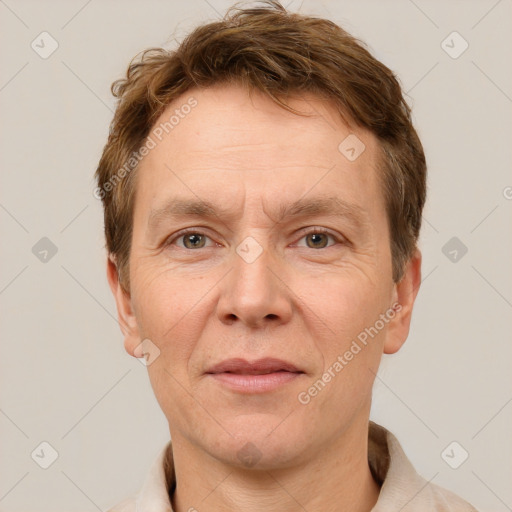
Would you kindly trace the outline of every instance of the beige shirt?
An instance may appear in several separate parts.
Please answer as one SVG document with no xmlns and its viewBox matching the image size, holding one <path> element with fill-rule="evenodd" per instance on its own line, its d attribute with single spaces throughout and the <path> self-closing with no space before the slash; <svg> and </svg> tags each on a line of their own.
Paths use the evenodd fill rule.
<svg viewBox="0 0 512 512">
<path fill-rule="evenodd" d="M 397 439 L 389 431 L 373 422 L 370 421 L 368 453 L 369 466 L 375 479 L 381 484 L 380 494 L 372 512 L 477 512 L 475 508 L 453 493 L 427 481 L 416 472 L 401 447 Z M 139 493 L 125 500 L 107 512 L 173 512 L 171 505 L 170 496 L 174 490 L 176 482 L 174 469 L 171 440 L 169 441 L 154 462 Z"/>
</svg>

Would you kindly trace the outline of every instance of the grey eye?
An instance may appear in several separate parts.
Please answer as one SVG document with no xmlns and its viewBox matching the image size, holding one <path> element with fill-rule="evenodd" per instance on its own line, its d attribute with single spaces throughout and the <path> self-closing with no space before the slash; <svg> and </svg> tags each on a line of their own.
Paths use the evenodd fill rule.
<svg viewBox="0 0 512 512">
<path fill-rule="evenodd" d="M 188 233 L 181 237 L 184 242 L 184 246 L 188 249 L 200 248 L 204 247 L 205 243 L 205 235 L 198 233 Z"/>
</svg>

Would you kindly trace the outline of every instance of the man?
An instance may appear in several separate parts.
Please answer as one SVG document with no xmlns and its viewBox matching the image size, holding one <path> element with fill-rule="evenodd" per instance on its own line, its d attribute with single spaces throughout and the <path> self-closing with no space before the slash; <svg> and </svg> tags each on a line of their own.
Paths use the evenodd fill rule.
<svg viewBox="0 0 512 512">
<path fill-rule="evenodd" d="M 169 424 L 171 441 L 164 447 L 139 493 L 110 510 L 115 511 L 346 511 L 475 511 L 473 507 L 450 492 L 427 482 L 415 472 L 393 434 L 369 420 L 372 387 L 382 354 L 397 352 L 406 339 L 421 278 L 421 254 L 416 247 L 425 197 L 426 166 L 422 146 L 411 123 L 410 112 L 393 73 L 374 58 L 356 40 L 332 22 L 288 13 L 278 2 L 269 2 L 261 8 L 231 10 L 223 20 L 199 27 L 174 51 L 151 49 L 130 65 L 126 78 L 112 85 L 119 102 L 97 173 L 96 195 L 103 200 L 108 254 L 107 275 L 116 302 L 127 353 L 145 358 L 152 387 Z"/>
</svg>

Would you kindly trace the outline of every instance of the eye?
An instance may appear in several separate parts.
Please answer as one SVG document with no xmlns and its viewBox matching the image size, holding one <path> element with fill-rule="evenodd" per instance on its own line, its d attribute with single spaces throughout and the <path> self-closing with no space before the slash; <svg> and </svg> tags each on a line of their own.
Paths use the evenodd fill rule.
<svg viewBox="0 0 512 512">
<path fill-rule="evenodd" d="M 178 247 L 185 249 L 200 249 L 205 247 L 206 239 L 209 239 L 209 237 L 203 233 L 199 231 L 195 230 L 190 230 L 186 231 L 183 231 L 167 241 L 165 242 L 165 246 L 172 245 L 179 240 L 183 240 L 183 245 L 178 245 Z"/>
<path fill-rule="evenodd" d="M 164 245 L 166 246 L 175 245 L 182 249 L 188 250 L 201 249 L 208 247 L 205 242 L 208 240 L 212 240 L 206 234 L 196 229 L 189 229 L 191 230 L 182 231 L 166 241 Z M 323 228 L 314 227 L 304 234 L 300 240 L 306 239 L 306 248 L 317 249 L 323 249 L 345 241 L 342 237 L 338 236 Z M 328 245 L 329 237 L 333 240 L 334 244 Z M 183 241 L 183 244 L 178 244 L 177 241 Z"/>
<path fill-rule="evenodd" d="M 310 229 L 301 239 L 306 239 L 306 246 L 309 248 L 318 249 L 322 249 L 327 247 L 328 239 L 329 237 L 336 242 L 343 242 L 343 240 L 324 228 L 315 228 Z"/>
</svg>

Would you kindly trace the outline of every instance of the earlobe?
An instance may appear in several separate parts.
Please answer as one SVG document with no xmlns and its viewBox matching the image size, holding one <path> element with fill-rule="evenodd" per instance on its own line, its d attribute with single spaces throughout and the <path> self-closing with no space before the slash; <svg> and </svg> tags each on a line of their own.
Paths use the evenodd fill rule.
<svg viewBox="0 0 512 512">
<path fill-rule="evenodd" d="M 416 249 L 413 255 L 407 263 L 405 271 L 400 282 L 395 284 L 395 288 L 393 293 L 396 315 L 390 323 L 387 332 L 383 350 L 385 354 L 392 354 L 397 352 L 406 341 L 409 331 L 414 303 L 421 283 L 421 262 L 422 258 L 420 250 Z"/>
<path fill-rule="evenodd" d="M 109 254 L 107 261 L 107 276 L 108 282 L 116 303 L 118 320 L 124 339 L 124 346 L 126 351 L 134 357 L 140 357 L 135 354 L 137 348 L 140 344 L 140 337 L 136 319 L 131 302 L 131 297 L 123 290 L 119 280 L 119 275 L 116 262 L 115 255 Z"/>
</svg>

